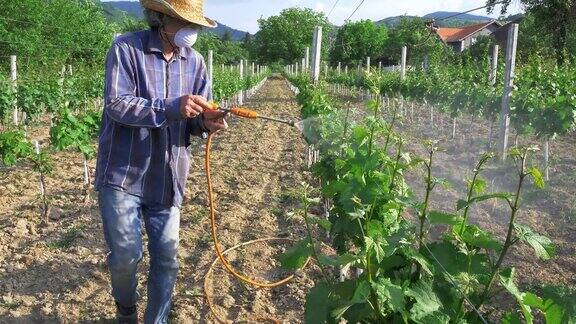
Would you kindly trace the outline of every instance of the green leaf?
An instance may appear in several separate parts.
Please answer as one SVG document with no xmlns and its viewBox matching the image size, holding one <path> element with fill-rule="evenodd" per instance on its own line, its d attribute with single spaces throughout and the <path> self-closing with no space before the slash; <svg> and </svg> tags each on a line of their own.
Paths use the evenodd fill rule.
<svg viewBox="0 0 576 324">
<path fill-rule="evenodd" d="M 557 304 L 563 309 L 562 324 L 576 324 L 576 303 L 573 301 L 576 300 L 576 290 L 562 285 L 544 285 L 541 290 L 541 295 L 545 301 L 547 299 L 553 300 Z"/>
<path fill-rule="evenodd" d="M 414 261 L 421 266 L 423 271 L 430 275 L 433 275 L 433 269 L 430 263 L 429 262 L 423 255 L 416 251 L 412 249 L 405 249 L 405 254 L 409 259 Z"/>
<path fill-rule="evenodd" d="M 305 308 L 305 317 L 306 323 L 317 323 L 321 324 L 327 322 L 327 318 L 329 311 L 329 303 L 330 289 L 328 284 L 323 282 L 319 282 L 310 290 L 306 297 Z"/>
<path fill-rule="evenodd" d="M 437 211 L 430 211 L 428 214 L 428 219 L 431 224 L 441 224 L 456 225 L 461 223 L 463 219 L 460 215 L 448 213 Z"/>
<path fill-rule="evenodd" d="M 307 218 L 308 219 L 310 223 L 318 225 L 325 230 L 325 231 L 330 232 L 332 225 L 332 223 L 327 219 L 314 216 L 309 214 Z"/>
<path fill-rule="evenodd" d="M 289 270 L 294 270 L 302 268 L 306 262 L 313 252 L 311 245 L 308 239 L 304 239 L 299 242 L 284 253 L 280 255 L 279 259 L 283 268 Z"/>
<path fill-rule="evenodd" d="M 330 312 L 331 316 L 335 318 L 340 318 L 353 306 L 366 303 L 370 296 L 371 292 L 371 287 L 368 281 L 362 279 L 355 288 L 352 297 L 349 301 L 344 301 L 337 307 Z"/>
<path fill-rule="evenodd" d="M 372 283 L 372 288 L 375 290 L 380 308 L 384 310 L 384 309 L 388 309 L 394 312 L 401 313 L 405 311 L 405 299 L 404 292 L 401 286 L 396 285 L 391 282 L 389 278 L 379 278 L 378 282 Z"/>
<path fill-rule="evenodd" d="M 487 185 L 486 181 L 478 176 L 474 184 L 473 191 L 476 195 L 482 194 L 485 190 L 487 186 Z"/>
<path fill-rule="evenodd" d="M 370 284 L 366 281 L 361 281 L 357 287 L 352 298 L 351 302 L 356 303 L 362 303 L 368 300 L 371 290 Z"/>
<path fill-rule="evenodd" d="M 520 241 L 524 242 L 529 245 L 533 248 L 535 252 L 537 257 L 543 260 L 547 260 L 554 256 L 556 252 L 555 245 L 548 237 L 537 234 L 533 232 L 531 228 L 525 225 L 515 223 L 514 226 L 516 232 L 516 236 Z"/>
<path fill-rule="evenodd" d="M 330 312 L 330 316 L 337 319 L 341 318 L 344 314 L 350 307 L 354 305 L 354 303 L 348 302 L 347 302 L 342 305 L 334 309 Z"/>
<path fill-rule="evenodd" d="M 416 301 L 410 310 L 410 315 L 412 320 L 417 323 L 425 323 L 424 319 L 428 316 L 440 310 L 442 306 L 442 304 L 434 292 L 433 292 L 431 284 L 425 281 L 420 280 L 406 291 L 406 295 L 413 298 Z"/>
<path fill-rule="evenodd" d="M 545 187 L 545 183 L 541 172 L 537 167 L 532 167 L 527 170 L 527 174 L 531 175 L 535 185 L 539 188 L 541 189 Z"/>
<path fill-rule="evenodd" d="M 466 226 L 465 230 L 461 237 L 464 242 L 472 246 L 493 250 L 500 251 L 502 248 L 502 244 L 498 240 L 494 238 L 492 234 L 479 228 L 478 226 L 474 225 Z"/>
<path fill-rule="evenodd" d="M 372 219 L 366 224 L 366 234 L 370 237 L 375 238 L 379 237 L 383 237 L 385 233 L 384 226 L 384 225 L 381 221 Z"/>
<path fill-rule="evenodd" d="M 561 324 L 564 313 L 564 308 L 551 299 L 543 299 L 530 292 L 526 292 L 524 296 L 524 303 L 528 306 L 536 308 L 540 310 L 544 314 L 547 324 Z"/>
<path fill-rule="evenodd" d="M 385 241 L 382 241 L 378 239 L 374 239 L 370 237 L 366 236 L 364 238 L 367 253 L 374 253 L 379 264 L 386 255 L 384 248 L 387 244 Z"/>
<path fill-rule="evenodd" d="M 517 301 L 521 308 L 524 318 L 528 324 L 533 324 L 533 317 L 530 306 L 526 305 L 524 302 L 524 298 L 525 294 L 521 292 L 517 287 L 514 282 L 515 270 L 514 268 L 508 268 L 500 273 L 499 278 L 500 276 L 500 282 L 503 287 L 511 294 L 515 297 Z"/>
<path fill-rule="evenodd" d="M 468 206 L 468 202 L 465 200 L 459 199 L 457 202 L 457 209 L 458 211 L 463 209 Z"/>
<path fill-rule="evenodd" d="M 501 324 L 522 324 L 522 322 L 518 315 L 513 313 L 507 313 L 502 317 L 501 322 Z"/>
<path fill-rule="evenodd" d="M 344 254 L 339 256 L 335 259 L 330 257 L 323 254 L 319 254 L 318 258 L 318 262 L 322 264 L 322 265 L 335 266 L 345 266 L 349 264 L 353 263 L 361 259 L 357 256 L 347 253 Z"/>
</svg>

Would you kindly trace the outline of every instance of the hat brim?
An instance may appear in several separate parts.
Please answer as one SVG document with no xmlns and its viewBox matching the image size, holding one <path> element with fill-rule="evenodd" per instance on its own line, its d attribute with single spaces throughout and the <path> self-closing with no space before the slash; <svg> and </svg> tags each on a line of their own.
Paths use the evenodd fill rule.
<svg viewBox="0 0 576 324">
<path fill-rule="evenodd" d="M 214 28 L 218 26 L 217 22 L 207 17 L 187 17 L 184 15 L 180 15 L 178 14 L 176 18 L 205 27 L 212 28 Z"/>
<path fill-rule="evenodd" d="M 179 11 L 174 8 L 168 3 L 162 0 L 140 0 L 141 5 L 146 8 L 160 12 L 170 16 L 176 18 L 205 27 L 214 28 L 218 26 L 217 22 L 207 17 L 190 12 Z"/>
</svg>

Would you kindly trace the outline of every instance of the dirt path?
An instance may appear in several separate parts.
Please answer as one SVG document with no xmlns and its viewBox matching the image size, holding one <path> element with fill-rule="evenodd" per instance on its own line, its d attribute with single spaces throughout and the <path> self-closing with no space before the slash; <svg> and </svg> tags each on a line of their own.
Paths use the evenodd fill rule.
<svg viewBox="0 0 576 324">
<path fill-rule="evenodd" d="M 95 204 L 82 205 L 82 160 L 76 153 L 52 153 L 57 169 L 48 179 L 47 189 L 53 205 L 51 225 L 43 228 L 39 224 L 36 174 L 20 169 L 0 170 L 0 323 L 91 322 L 109 322 L 114 316 L 113 302 L 109 294 L 109 279 L 105 263 L 105 252 L 99 213 Z M 225 247 L 256 238 L 276 236 L 298 238 L 303 237 L 303 226 L 298 219 L 286 219 L 286 213 L 296 207 L 296 190 L 305 179 L 304 164 L 305 145 L 297 131 L 282 125 L 258 121 L 231 119 L 230 130 L 214 139 L 212 166 L 219 217 L 219 234 Z M 214 322 L 206 305 L 202 290 L 204 275 L 215 256 L 210 235 L 201 141 L 197 141 L 193 150 L 193 158 L 181 223 L 180 273 L 175 292 L 171 320 L 176 323 Z M 272 290 L 256 289 L 238 283 L 218 266 L 211 281 L 212 291 L 219 315 L 236 321 L 271 316 L 292 323 L 302 321 L 305 294 L 317 274 L 313 268 L 299 274 L 292 283 Z M 264 243 L 246 247 L 228 255 L 232 265 L 242 272 L 266 280 L 274 280 L 286 275 L 275 261 L 278 253 L 288 244 Z M 297 118 L 300 109 L 283 79 L 270 79 L 246 105 L 260 112 L 275 116 Z M 47 146 L 48 126 L 29 128 L 29 138 L 41 140 Z M 140 293 L 145 296 L 146 273 L 148 262 L 146 255 L 140 267 Z M 144 300 L 140 304 L 141 314 L 145 304 Z"/>
<path fill-rule="evenodd" d="M 536 258 L 533 249 L 523 244 L 514 247 L 505 262 L 507 266 L 517 267 L 518 277 L 523 289 L 537 289 L 544 284 L 565 285 L 576 288 L 576 152 L 576 137 L 573 133 L 551 142 L 552 157 L 550 174 L 551 178 L 544 189 L 537 188 L 530 184 L 524 187 L 521 211 L 518 219 L 519 223 L 528 225 L 537 233 L 548 236 L 556 244 L 556 256 L 549 261 L 541 261 Z M 407 141 L 406 148 L 411 152 L 422 157 L 427 155 L 423 144 L 426 139 L 437 139 L 443 151 L 436 153 L 433 177 L 446 179 L 449 183 L 448 187 L 437 186 L 431 197 L 431 208 L 448 212 L 454 212 L 457 200 L 465 198 L 466 184 L 464 180 L 470 177 L 475 164 L 486 148 L 489 129 L 487 121 L 463 117 L 458 120 L 457 135 L 455 139 L 451 140 L 452 118 L 435 110 L 435 125 L 431 129 L 429 109 L 415 106 L 414 113 L 407 103 L 404 116 L 395 128 Z M 471 211 L 470 221 L 496 234 L 502 241 L 505 237 L 509 218 L 509 210 L 505 203 L 490 201 L 474 206 Z M 495 159 L 488 164 L 482 176 L 488 183 L 487 192 L 513 191 L 517 182 L 517 173 L 510 163 L 504 164 Z M 420 168 L 406 173 L 406 180 L 418 197 L 423 197 L 424 189 L 423 179 L 425 175 Z M 339 105 L 356 107 L 363 112 L 365 104 L 357 95 L 344 95 L 332 93 Z M 519 137 L 519 145 L 538 145 L 542 148 L 542 143 L 533 138 Z M 533 164 L 543 160 L 541 151 L 529 162 Z M 514 144 L 514 135 L 510 140 Z"/>
</svg>

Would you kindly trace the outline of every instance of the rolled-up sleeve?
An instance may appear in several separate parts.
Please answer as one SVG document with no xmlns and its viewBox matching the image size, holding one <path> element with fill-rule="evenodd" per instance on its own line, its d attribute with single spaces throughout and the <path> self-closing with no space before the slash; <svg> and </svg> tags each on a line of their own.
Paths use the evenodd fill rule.
<svg viewBox="0 0 576 324">
<path fill-rule="evenodd" d="M 136 69 L 133 63 L 130 59 L 130 54 L 128 45 L 124 43 L 115 43 L 108 52 L 106 63 L 105 98 L 105 112 L 110 118 L 119 123 L 130 127 L 153 128 L 157 128 L 165 126 L 169 121 L 182 119 L 179 107 L 179 97 L 166 99 L 156 98 L 148 99 L 136 96 L 136 83 L 135 81 Z"/>
</svg>

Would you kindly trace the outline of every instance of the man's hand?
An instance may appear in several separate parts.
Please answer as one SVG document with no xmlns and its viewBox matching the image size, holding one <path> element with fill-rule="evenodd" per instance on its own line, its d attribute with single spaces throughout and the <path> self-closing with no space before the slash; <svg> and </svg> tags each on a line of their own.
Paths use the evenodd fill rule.
<svg viewBox="0 0 576 324">
<path fill-rule="evenodd" d="M 196 95 L 185 95 L 180 98 L 180 111 L 183 118 L 194 118 L 198 116 L 204 112 L 210 110 L 211 108 L 210 104 L 206 100 L 204 97 Z"/>
<path fill-rule="evenodd" d="M 203 111 L 202 119 L 203 117 L 204 126 L 212 133 L 218 132 L 218 131 L 227 129 L 228 127 L 226 120 L 224 119 L 225 115 L 222 111 L 207 109 Z"/>
</svg>

